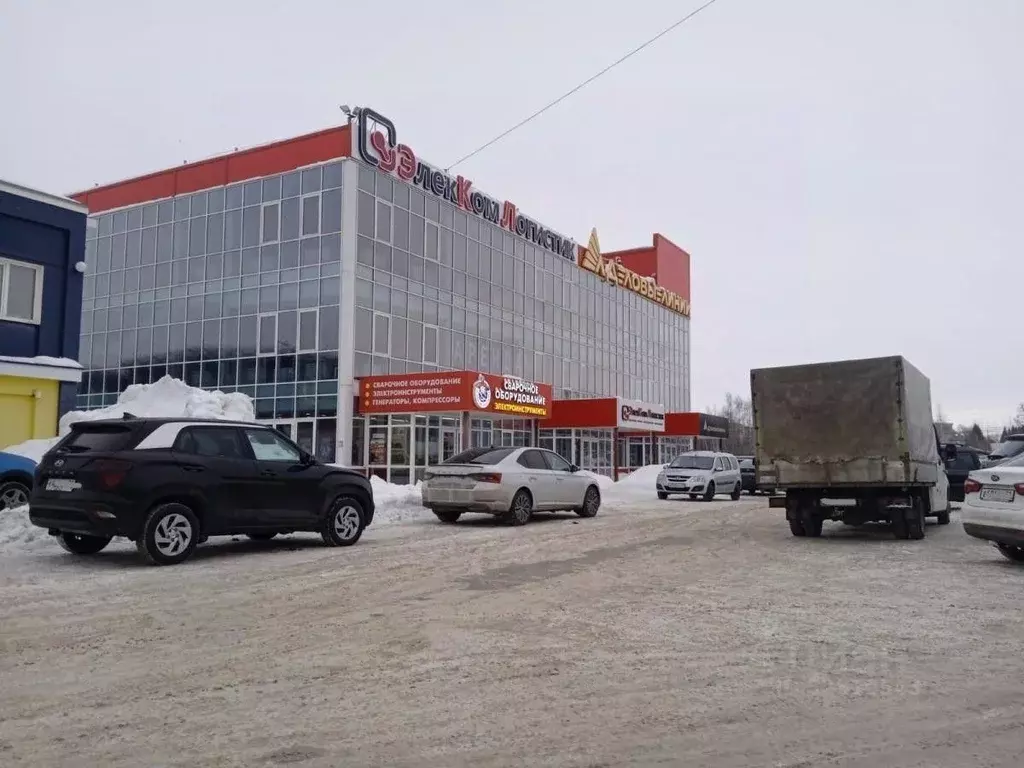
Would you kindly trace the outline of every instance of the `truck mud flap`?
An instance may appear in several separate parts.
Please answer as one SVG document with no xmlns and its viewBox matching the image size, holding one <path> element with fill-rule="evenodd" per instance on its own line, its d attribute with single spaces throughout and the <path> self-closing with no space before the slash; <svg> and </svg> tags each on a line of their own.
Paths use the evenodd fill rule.
<svg viewBox="0 0 1024 768">
<path fill-rule="evenodd" d="M 778 508 L 785 509 L 787 506 L 787 501 L 786 497 L 782 496 L 773 496 L 769 498 L 769 508 Z"/>
</svg>

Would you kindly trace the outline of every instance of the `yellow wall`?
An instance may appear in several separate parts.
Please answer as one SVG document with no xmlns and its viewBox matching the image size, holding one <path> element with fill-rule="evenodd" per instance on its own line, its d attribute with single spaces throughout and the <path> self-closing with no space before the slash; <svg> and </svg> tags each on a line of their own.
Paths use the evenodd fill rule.
<svg viewBox="0 0 1024 768">
<path fill-rule="evenodd" d="M 29 439 L 56 437 L 58 422 L 59 381 L 0 375 L 0 451 L 4 447 L 17 444 Z"/>
</svg>

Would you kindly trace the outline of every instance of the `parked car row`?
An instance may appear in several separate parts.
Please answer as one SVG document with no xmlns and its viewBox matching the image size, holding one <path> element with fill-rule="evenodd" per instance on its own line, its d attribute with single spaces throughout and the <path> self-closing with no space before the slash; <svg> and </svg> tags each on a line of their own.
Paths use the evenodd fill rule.
<svg viewBox="0 0 1024 768">
<path fill-rule="evenodd" d="M 183 562 L 210 536 L 243 535 L 260 542 L 297 531 L 318 532 L 329 547 L 355 545 L 375 515 L 371 482 L 358 471 L 320 463 L 270 426 L 209 420 L 126 418 L 78 423 L 29 473 L 20 464 L 9 485 L 15 507 L 28 501 L 31 523 L 47 529 L 67 552 L 85 556 L 101 552 L 115 537 L 128 537 L 151 564 L 168 565 Z M 466 512 L 493 514 L 511 525 L 524 525 L 536 511 L 572 511 L 583 518 L 595 517 L 602 501 L 597 479 L 550 451 L 536 448 L 484 448 L 467 450 L 429 471 L 422 485 L 422 500 L 443 522 L 454 523 Z"/>
</svg>

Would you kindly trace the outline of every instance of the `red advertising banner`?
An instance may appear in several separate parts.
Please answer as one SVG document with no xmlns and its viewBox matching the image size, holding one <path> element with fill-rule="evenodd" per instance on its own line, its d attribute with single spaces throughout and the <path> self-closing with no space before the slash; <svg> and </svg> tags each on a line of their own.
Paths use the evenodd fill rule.
<svg viewBox="0 0 1024 768">
<path fill-rule="evenodd" d="M 514 377 L 499 376 L 472 371 L 445 372 L 366 377 L 360 380 L 359 412 L 365 414 L 476 411 L 519 417 L 545 419 L 550 416 L 553 391 L 551 385 L 535 383 Z"/>
</svg>

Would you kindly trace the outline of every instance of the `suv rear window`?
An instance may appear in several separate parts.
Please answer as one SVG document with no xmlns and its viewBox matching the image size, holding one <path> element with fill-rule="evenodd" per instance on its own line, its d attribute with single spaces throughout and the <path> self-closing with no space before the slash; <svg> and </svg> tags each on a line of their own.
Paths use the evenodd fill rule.
<svg viewBox="0 0 1024 768">
<path fill-rule="evenodd" d="M 111 452 L 123 450 L 128 447 L 132 436 L 132 429 L 125 427 L 104 425 L 100 426 L 73 429 L 72 434 L 60 445 L 60 450 L 70 452 Z"/>
</svg>

